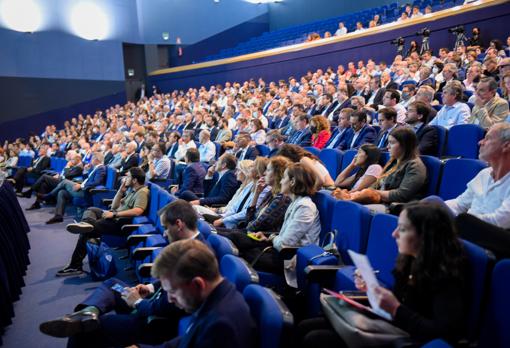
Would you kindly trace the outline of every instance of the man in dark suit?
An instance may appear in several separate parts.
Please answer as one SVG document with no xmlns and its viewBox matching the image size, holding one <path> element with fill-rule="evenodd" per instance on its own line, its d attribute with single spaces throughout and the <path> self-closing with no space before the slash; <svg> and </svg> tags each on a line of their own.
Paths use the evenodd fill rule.
<svg viewBox="0 0 510 348">
<path fill-rule="evenodd" d="M 169 133 L 166 153 L 168 158 L 173 159 L 175 159 L 175 155 L 179 147 L 179 140 L 181 137 L 180 133 L 176 131 L 172 131 L 174 132 Z"/>
<path fill-rule="evenodd" d="M 319 106 L 316 110 L 315 114 L 326 115 L 326 118 L 329 110 L 332 110 L 333 102 L 333 98 L 331 94 L 326 93 L 322 96 L 320 105 Z"/>
<path fill-rule="evenodd" d="M 340 150 L 356 149 L 360 146 L 366 143 L 374 143 L 377 133 L 375 129 L 371 126 L 367 124 L 367 116 L 366 112 L 362 111 L 357 111 L 350 115 L 350 120 L 351 126 L 353 130 L 352 136 L 346 139 L 339 147 Z"/>
<path fill-rule="evenodd" d="M 39 156 L 31 166 L 26 168 L 19 168 L 10 180 L 13 184 L 15 188 L 17 193 L 20 193 L 25 183 L 27 176 L 37 179 L 41 176 L 43 171 L 50 168 L 51 161 L 48 155 L 48 145 L 44 144 L 40 146 L 39 152 Z"/>
<path fill-rule="evenodd" d="M 137 145 L 136 151 L 138 154 L 142 150 L 144 145 L 145 145 L 145 138 L 143 133 L 141 132 L 139 132 L 135 134 L 134 138 Z"/>
<path fill-rule="evenodd" d="M 219 159 L 215 166 L 211 166 L 208 171 L 204 182 L 205 198 L 200 198 L 189 191 L 184 192 L 181 194 L 181 198 L 191 202 L 194 205 L 226 205 L 231 198 L 232 198 L 239 186 L 239 182 L 237 181 L 235 172 L 237 161 L 235 157 L 231 154 L 224 154 Z"/>
<path fill-rule="evenodd" d="M 69 347 L 84 347 L 129 346 L 135 344 L 160 344 L 176 336 L 178 322 L 186 313 L 168 301 L 168 293 L 163 289 L 159 280 L 149 284 L 141 284 L 131 287 L 119 279 L 111 278 L 98 287 L 83 301 L 75 307 L 75 312 L 54 320 L 42 323 L 39 328 L 43 333 L 57 337 L 70 337 Z M 190 204 L 182 200 L 176 200 L 169 204 L 161 213 L 162 223 L 166 227 L 165 234 L 169 240 L 175 241 L 193 239 L 207 243 L 204 237 L 197 228 L 197 215 Z M 112 289 L 117 283 L 123 290 L 122 294 Z M 159 318 L 151 321 L 151 317 Z M 86 321 L 88 325 L 81 325 Z"/>
<path fill-rule="evenodd" d="M 173 187 L 171 191 L 175 196 L 180 197 L 183 192 L 187 191 L 192 191 L 195 195 L 200 196 L 204 194 L 203 182 L 206 174 L 206 170 L 200 161 L 200 155 L 199 151 L 195 148 L 191 148 L 186 151 L 185 159 L 186 167 L 183 172 L 182 177 L 182 183 L 178 188 L 177 186 Z"/>
<path fill-rule="evenodd" d="M 137 143 L 133 141 L 133 142 L 128 143 L 126 146 L 126 157 L 123 158 L 119 170 L 119 175 L 121 176 L 125 176 L 129 170 L 130 169 L 139 165 L 139 157 L 137 153 L 136 154 L 137 147 Z"/>
<path fill-rule="evenodd" d="M 114 155 L 112 151 L 112 143 L 109 141 L 105 141 L 104 144 L 105 148 L 104 153 L 104 159 L 103 164 L 107 166 L 113 161 L 114 157 Z"/>
<path fill-rule="evenodd" d="M 278 130 L 272 130 L 267 134 L 266 139 L 266 145 L 269 147 L 270 151 L 267 157 L 270 158 L 276 155 L 280 148 L 284 143 L 285 138 L 284 138 Z"/>
<path fill-rule="evenodd" d="M 88 177 L 81 183 L 77 183 L 67 179 L 60 182 L 49 194 L 42 196 L 43 199 L 47 199 L 51 196 L 57 199 L 57 203 L 54 216 L 45 223 L 48 224 L 58 223 L 63 221 L 63 216 L 65 211 L 66 203 L 70 201 L 74 198 L 78 198 L 89 199 L 89 191 L 99 185 L 104 185 L 106 178 L 106 166 L 103 165 L 103 157 L 102 153 L 97 152 L 92 155 L 91 166 Z"/>
<path fill-rule="evenodd" d="M 312 95 L 307 95 L 305 101 L 305 111 L 309 117 L 316 115 L 317 113 L 318 115 L 317 109 L 316 98 Z"/>
<path fill-rule="evenodd" d="M 294 119 L 296 130 L 296 132 L 288 139 L 287 143 L 298 145 L 302 147 L 311 146 L 311 140 L 312 134 L 308 125 L 309 121 L 307 115 L 303 113 L 295 117 Z"/>
<path fill-rule="evenodd" d="M 427 126 L 430 109 L 427 104 L 420 101 L 415 101 L 408 106 L 408 111 L 406 119 L 406 123 L 415 131 L 418 139 L 418 144 L 420 155 L 427 155 L 438 156 L 439 136 L 436 128 L 428 125 Z"/>
<path fill-rule="evenodd" d="M 350 138 L 354 132 L 351 126 L 350 121 L 350 115 L 355 111 L 350 108 L 345 108 L 340 111 L 338 120 L 338 124 L 324 148 L 334 149 L 337 148 L 346 141 L 346 139 Z"/>
<path fill-rule="evenodd" d="M 169 301 L 189 313 L 193 313 L 192 322 L 184 334 L 167 343 L 163 347 L 178 347 L 182 348 L 201 347 L 236 347 L 255 348 L 258 341 L 256 325 L 250 313 L 249 307 L 242 296 L 231 283 L 220 275 L 218 264 L 213 252 L 202 243 L 194 240 L 186 240 L 172 243 L 162 251 L 153 266 L 152 275 L 160 279 L 163 289 L 167 291 Z"/>
<path fill-rule="evenodd" d="M 391 76 L 389 72 L 385 71 L 386 72 L 381 73 L 381 85 L 385 90 L 392 89 L 397 89 L 398 91 L 398 84 L 395 82 L 391 80 Z"/>
<path fill-rule="evenodd" d="M 256 157 L 259 156 L 259 152 L 255 146 L 251 145 L 251 137 L 247 132 L 242 132 L 237 135 L 236 142 L 236 146 L 237 150 L 235 155 L 238 160 L 255 160 Z"/>
<path fill-rule="evenodd" d="M 388 139 L 390 134 L 394 129 L 398 127 L 397 120 L 397 114 L 396 110 L 390 107 L 380 109 L 378 113 L 379 117 L 379 122 L 381 126 L 381 129 L 374 143 L 382 151 L 388 151 Z"/>
</svg>

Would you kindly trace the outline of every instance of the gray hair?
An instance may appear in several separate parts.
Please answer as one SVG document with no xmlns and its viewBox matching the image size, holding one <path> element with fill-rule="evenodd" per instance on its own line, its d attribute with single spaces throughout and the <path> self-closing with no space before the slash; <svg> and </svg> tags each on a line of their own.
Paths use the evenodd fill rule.
<svg viewBox="0 0 510 348">
<path fill-rule="evenodd" d="M 487 83 L 489 87 L 490 91 L 494 91 L 498 89 L 498 84 L 494 78 L 492 77 L 483 77 L 479 82 L 479 84 L 483 83 Z"/>
<path fill-rule="evenodd" d="M 462 99 L 463 93 L 463 87 L 461 82 L 456 80 L 451 80 L 453 81 L 448 82 L 445 87 L 444 86 L 443 92 L 448 92 L 454 95 L 456 100 L 459 101 Z"/>
<path fill-rule="evenodd" d="M 503 123 L 499 123 L 494 125 L 493 128 L 499 131 L 499 137 L 502 142 L 505 142 L 510 141 L 510 123 L 504 122 Z"/>
</svg>

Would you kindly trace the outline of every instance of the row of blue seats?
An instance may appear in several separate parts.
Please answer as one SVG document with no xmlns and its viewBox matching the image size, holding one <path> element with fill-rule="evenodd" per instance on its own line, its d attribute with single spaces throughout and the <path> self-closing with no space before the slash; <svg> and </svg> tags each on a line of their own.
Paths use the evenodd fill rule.
<svg viewBox="0 0 510 348">
<path fill-rule="evenodd" d="M 396 21 L 400 16 L 404 9 L 395 3 L 354 13 L 330 18 L 269 32 L 265 32 L 261 36 L 253 38 L 248 41 L 243 42 L 232 48 L 223 49 L 217 54 L 205 57 L 202 61 L 207 61 L 251 53 L 282 46 L 304 42 L 308 34 L 315 32 L 323 36 L 326 31 L 333 34 L 336 30 L 339 22 L 343 22 L 350 33 L 356 29 L 356 23 L 359 21 L 363 22 L 366 27 L 375 14 L 379 14 L 384 23 Z M 431 6 L 434 12 L 450 8 L 462 3 L 461 1 L 424 0 L 426 1 L 414 1 L 413 5 L 419 6 L 422 12 L 426 6 Z"/>
</svg>

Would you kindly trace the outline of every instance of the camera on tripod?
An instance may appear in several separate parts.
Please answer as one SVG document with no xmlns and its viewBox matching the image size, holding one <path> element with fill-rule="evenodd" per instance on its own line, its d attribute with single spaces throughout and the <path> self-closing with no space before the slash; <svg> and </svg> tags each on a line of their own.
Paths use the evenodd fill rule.
<svg viewBox="0 0 510 348">
<path fill-rule="evenodd" d="M 417 36 L 430 37 L 431 32 L 430 29 L 426 28 L 423 28 L 423 29 L 417 32 L 416 33 Z"/>
<path fill-rule="evenodd" d="M 452 33 L 456 35 L 461 35 L 465 33 L 465 30 L 463 26 L 460 25 L 452 28 L 449 28 L 448 31 L 450 33 Z"/>
<path fill-rule="evenodd" d="M 405 39 L 403 37 L 399 37 L 390 41 L 390 44 L 397 46 L 403 46 L 405 43 Z"/>
</svg>

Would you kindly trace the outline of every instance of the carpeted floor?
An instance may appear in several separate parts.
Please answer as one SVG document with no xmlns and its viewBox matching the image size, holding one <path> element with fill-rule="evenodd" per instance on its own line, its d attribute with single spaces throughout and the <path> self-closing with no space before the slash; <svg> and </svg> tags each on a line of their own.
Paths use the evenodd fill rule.
<svg viewBox="0 0 510 348">
<path fill-rule="evenodd" d="M 93 281 L 88 274 L 76 277 L 59 278 L 55 276 L 56 271 L 67 264 L 69 260 L 76 241 L 78 237 L 65 231 L 65 226 L 73 221 L 73 217 L 66 217 L 63 223 L 48 225 L 44 224 L 52 215 L 53 207 L 45 207 L 35 211 L 25 211 L 25 215 L 30 226 L 29 240 L 31 245 L 30 256 L 30 263 L 25 280 L 26 285 L 22 290 L 21 299 L 14 305 L 15 315 L 12 326 L 7 327 L 3 339 L 5 347 L 28 348 L 35 347 L 40 348 L 49 347 L 53 348 L 66 346 L 67 339 L 52 338 L 41 333 L 38 328 L 41 322 L 72 312 L 74 306 L 96 287 L 99 283 Z M 118 277 L 127 281 L 134 280 L 133 272 L 121 272 Z M 18 198 L 23 210 L 32 203 L 34 199 Z M 119 251 L 116 255 L 118 269 L 122 270 L 126 265 L 126 261 L 119 261 L 118 256 L 125 252 Z M 85 259 L 84 269 L 88 271 L 88 266 Z"/>
</svg>

